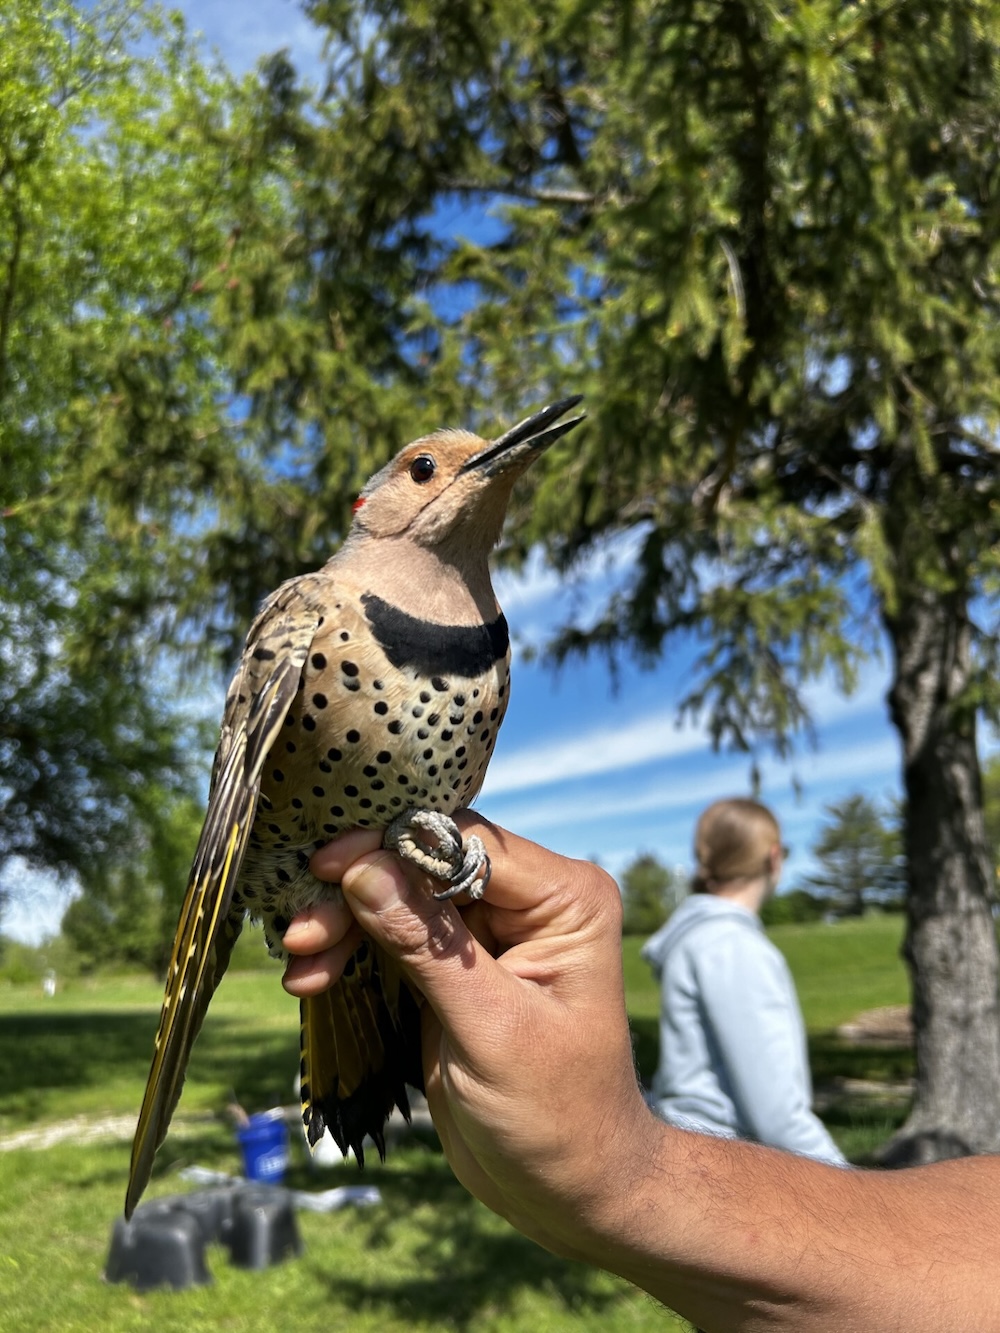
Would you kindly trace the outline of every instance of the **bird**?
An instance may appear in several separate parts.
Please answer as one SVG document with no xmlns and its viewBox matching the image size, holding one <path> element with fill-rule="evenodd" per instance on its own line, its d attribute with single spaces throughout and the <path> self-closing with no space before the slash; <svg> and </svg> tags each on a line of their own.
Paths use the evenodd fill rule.
<svg viewBox="0 0 1000 1333">
<path fill-rule="evenodd" d="M 509 697 L 510 632 L 492 586 L 488 556 L 499 539 L 515 482 L 546 448 L 585 419 L 565 415 L 582 400 L 577 394 L 536 411 L 491 442 L 465 430 L 440 430 L 411 442 L 368 480 L 354 504 L 352 524 L 340 549 L 319 570 L 288 580 L 265 599 L 248 633 L 239 665 L 227 692 L 206 812 L 172 948 L 153 1056 L 133 1143 L 124 1213 L 133 1216 L 179 1100 L 189 1054 L 246 918 L 261 923 L 270 955 L 287 961 L 281 938 L 295 914 L 341 891 L 313 877 L 309 858 L 334 836 L 353 828 L 384 829 L 383 841 L 445 884 L 436 896 L 483 895 L 490 867 L 481 839 L 462 840 L 451 814 L 473 802 L 481 787 Z M 300 1081 L 303 1125 L 310 1148 L 328 1131 L 346 1157 L 351 1149 L 362 1166 L 366 1136 L 385 1159 L 384 1125 L 396 1106 L 409 1117 L 406 1084 L 423 1089 L 418 1005 L 393 961 L 365 938 L 330 991 L 300 1002 Z"/>
</svg>

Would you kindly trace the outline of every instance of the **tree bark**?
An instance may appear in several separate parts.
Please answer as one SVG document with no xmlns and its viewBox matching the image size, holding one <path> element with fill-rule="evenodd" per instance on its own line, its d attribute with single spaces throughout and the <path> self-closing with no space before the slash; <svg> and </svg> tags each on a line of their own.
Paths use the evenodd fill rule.
<svg viewBox="0 0 1000 1333">
<path fill-rule="evenodd" d="M 902 738 L 906 813 L 904 835 L 909 881 L 904 957 L 910 969 L 916 1049 L 916 1089 L 910 1116 L 880 1155 L 884 1165 L 909 1165 L 970 1154 L 1000 1151 L 1000 1013 L 998 1009 L 998 949 L 992 913 L 992 880 L 983 823 L 980 769 L 976 740 L 976 711 L 966 692 L 971 680 L 971 640 L 965 593 L 923 587 L 903 592 L 898 610 L 884 617 L 894 650 L 895 672 L 889 699 L 892 718 Z"/>
</svg>

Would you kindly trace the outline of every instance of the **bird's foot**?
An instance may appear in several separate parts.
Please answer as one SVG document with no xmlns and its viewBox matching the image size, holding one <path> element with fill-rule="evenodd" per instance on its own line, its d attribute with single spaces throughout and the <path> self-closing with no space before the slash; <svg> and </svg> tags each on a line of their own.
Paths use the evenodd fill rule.
<svg viewBox="0 0 1000 1333">
<path fill-rule="evenodd" d="M 474 899 L 482 898 L 490 878 L 491 866 L 484 844 L 478 836 L 472 835 L 464 842 L 455 822 L 441 812 L 416 809 L 407 811 L 396 817 L 384 832 L 383 847 L 395 850 L 434 878 L 447 882 L 449 887 L 434 895 L 438 899 L 450 899 L 464 892 Z"/>
</svg>

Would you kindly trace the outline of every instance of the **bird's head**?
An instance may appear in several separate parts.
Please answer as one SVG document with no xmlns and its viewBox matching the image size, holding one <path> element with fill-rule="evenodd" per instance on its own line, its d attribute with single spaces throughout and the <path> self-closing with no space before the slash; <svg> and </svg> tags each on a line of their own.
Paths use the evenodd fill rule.
<svg viewBox="0 0 1000 1333">
<path fill-rule="evenodd" d="M 558 421 L 582 399 L 577 395 L 539 410 L 491 443 L 463 430 L 443 430 L 410 443 L 367 482 L 355 505 L 354 531 L 376 538 L 404 536 L 422 546 L 441 547 L 459 538 L 487 551 L 498 541 L 514 482 L 548 446 L 584 419 L 582 415 Z"/>
</svg>

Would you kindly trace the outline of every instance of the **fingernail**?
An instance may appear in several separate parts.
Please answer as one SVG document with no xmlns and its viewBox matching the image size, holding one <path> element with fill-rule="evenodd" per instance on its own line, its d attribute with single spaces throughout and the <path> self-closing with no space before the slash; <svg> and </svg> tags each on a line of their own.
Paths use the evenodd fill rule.
<svg viewBox="0 0 1000 1333">
<path fill-rule="evenodd" d="M 307 933 L 311 925 L 311 920 L 306 920 L 294 919 L 289 925 L 283 935 L 283 942 L 296 939 Z"/>
</svg>

